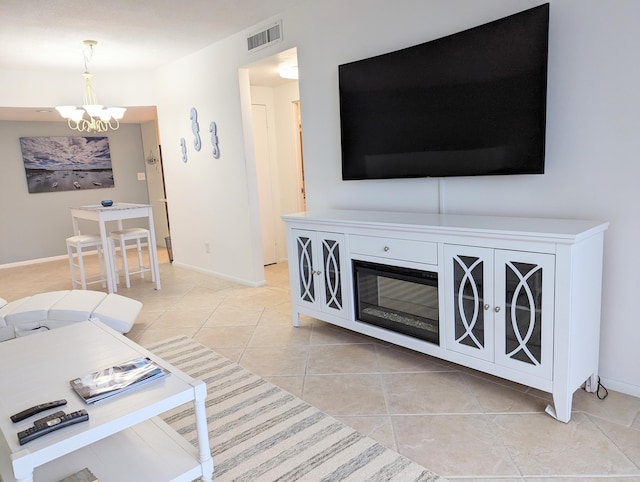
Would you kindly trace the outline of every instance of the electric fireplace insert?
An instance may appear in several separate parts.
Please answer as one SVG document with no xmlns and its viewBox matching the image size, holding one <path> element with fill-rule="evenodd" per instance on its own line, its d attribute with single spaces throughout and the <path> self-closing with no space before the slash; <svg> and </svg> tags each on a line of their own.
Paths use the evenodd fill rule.
<svg viewBox="0 0 640 482">
<path fill-rule="evenodd" d="M 427 341 L 439 345 L 438 272 L 426 271 L 409 268 L 385 265 L 357 260 L 353 260 L 353 271 L 356 320 Z"/>
</svg>

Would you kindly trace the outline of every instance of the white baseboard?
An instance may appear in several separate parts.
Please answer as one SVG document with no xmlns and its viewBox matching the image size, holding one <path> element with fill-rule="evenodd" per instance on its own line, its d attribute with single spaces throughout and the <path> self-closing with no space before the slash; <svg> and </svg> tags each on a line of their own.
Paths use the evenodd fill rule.
<svg viewBox="0 0 640 482">
<path fill-rule="evenodd" d="M 605 388 L 622 393 L 640 398 L 640 386 L 638 386 L 615 380 L 603 377 L 601 377 L 601 383 Z"/>
<path fill-rule="evenodd" d="M 254 287 L 258 287 L 266 285 L 266 280 L 262 280 L 258 282 L 254 282 L 239 278 L 234 277 L 210 270 L 206 270 L 201 268 L 190 265 L 176 261 L 173 261 L 173 265 L 188 269 L 205 274 L 241 284 L 247 286 Z"/>
<path fill-rule="evenodd" d="M 12 263 L 1 264 L 0 269 L 12 268 L 17 267 L 24 266 L 41 263 L 45 262 L 56 261 L 63 259 L 68 259 L 68 254 L 63 254 L 65 255 L 60 255 L 52 257 L 42 258 L 30 260 L 21 261 Z"/>
</svg>

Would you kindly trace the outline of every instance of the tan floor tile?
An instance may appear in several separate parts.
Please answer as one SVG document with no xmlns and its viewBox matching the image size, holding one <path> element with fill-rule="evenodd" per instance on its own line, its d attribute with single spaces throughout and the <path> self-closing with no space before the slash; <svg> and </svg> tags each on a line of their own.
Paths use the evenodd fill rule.
<svg viewBox="0 0 640 482">
<path fill-rule="evenodd" d="M 198 328 L 202 327 L 210 316 L 212 312 L 201 310 L 195 310 L 191 311 L 185 310 L 172 310 L 165 311 L 153 324 L 154 329 L 161 329 L 165 327 L 172 329 L 184 327 L 193 327 Z"/>
<path fill-rule="evenodd" d="M 577 476 L 573 477 L 543 477 L 545 478 L 527 477 L 520 479 L 526 482 L 640 482 L 640 476 L 620 477 L 596 477 Z"/>
<path fill-rule="evenodd" d="M 354 429 L 378 442 L 389 449 L 397 451 L 397 447 L 394 436 L 393 429 L 389 416 L 336 416 L 336 418 Z"/>
<path fill-rule="evenodd" d="M 295 328 L 289 325 L 275 324 L 277 325 L 259 323 L 255 328 L 253 335 L 247 346 L 272 346 L 295 345 L 309 345 L 311 331 L 311 327 L 303 327 Z"/>
<path fill-rule="evenodd" d="M 131 338 L 132 340 L 141 345 L 146 346 L 170 338 L 178 336 L 184 336 L 193 337 L 199 328 L 193 327 L 169 328 L 164 328 L 157 330 L 152 327 L 149 328 L 136 335 L 135 339 Z"/>
<path fill-rule="evenodd" d="M 495 415 L 491 416 L 498 434 L 524 476 L 554 475 L 556 476 L 590 474 L 600 475 L 619 474 L 640 474 L 640 470 L 602 432 L 588 417 L 580 413 L 574 413 L 569 424 L 559 422 L 544 414 L 529 414 Z"/>
<path fill-rule="evenodd" d="M 307 371 L 310 374 L 362 373 L 377 373 L 379 369 L 374 345 L 362 344 L 351 344 L 349 345 L 323 345 L 310 347 Z"/>
<path fill-rule="evenodd" d="M 244 347 L 221 347 L 219 346 L 212 349 L 215 351 L 215 352 L 236 363 L 239 363 L 240 359 L 244 352 Z"/>
<path fill-rule="evenodd" d="M 383 375 L 384 386 L 391 414 L 477 413 L 482 412 L 482 408 L 473 394 L 468 388 L 463 374 L 455 372 L 426 372 L 424 373 L 407 373 L 387 374 Z"/>
<path fill-rule="evenodd" d="M 483 477 L 481 478 L 477 478 L 471 477 L 473 478 L 464 477 L 464 479 L 458 479 L 450 477 L 450 481 L 461 480 L 465 482 L 523 482 L 526 480 L 520 477 L 493 477 L 487 478 Z M 574 480 L 573 482 L 578 482 Z M 554 479 L 549 479 L 552 480 Z"/>
<path fill-rule="evenodd" d="M 245 287 L 231 288 L 227 293 L 226 298 L 227 303 L 235 306 L 244 307 L 250 307 L 262 309 L 268 306 L 275 306 L 281 304 L 286 301 L 285 299 L 286 293 L 279 289 L 269 287 L 249 288 Z"/>
<path fill-rule="evenodd" d="M 224 293 L 220 291 L 203 288 L 194 288 L 177 301 L 171 308 L 174 310 L 207 310 L 214 311 L 225 298 Z"/>
<path fill-rule="evenodd" d="M 300 398 L 302 397 L 303 388 L 304 382 L 304 376 L 269 376 L 264 378 L 290 393 Z"/>
<path fill-rule="evenodd" d="M 483 409 L 485 413 L 508 412 L 525 412 L 540 413 L 544 412 L 548 402 L 529 393 L 525 393 L 519 390 L 515 390 L 506 386 L 494 383 L 484 379 L 465 374 L 464 377 L 467 385 Z"/>
<path fill-rule="evenodd" d="M 588 392 L 580 388 L 574 393 L 572 410 L 577 411 L 582 411 L 613 422 L 629 427 L 640 413 L 640 399 L 635 397 L 610 390 L 608 395 L 602 400 L 597 397 L 595 393 Z"/>
<path fill-rule="evenodd" d="M 452 364 L 458 371 L 469 374 L 471 376 L 489 381 L 495 384 L 504 386 L 511 389 L 523 392 L 528 392 L 535 391 L 539 397 L 547 397 L 551 401 L 551 396 L 542 391 L 536 390 L 524 385 L 496 376 L 489 374 L 470 368 L 455 364 Z"/>
<path fill-rule="evenodd" d="M 239 307 L 230 305 L 229 305 L 226 300 L 220 304 L 206 322 L 205 326 L 209 327 L 216 326 L 226 326 L 249 325 L 255 326 L 257 324 L 262 312 L 261 309 Z"/>
<path fill-rule="evenodd" d="M 414 351 L 391 345 L 376 344 L 376 351 L 379 365 L 382 372 L 410 372 L 433 371 L 452 370 L 449 363 Z"/>
<path fill-rule="evenodd" d="M 419 415 L 415 416 L 391 416 L 397 438 L 400 453 L 443 476 L 478 476 L 497 477 L 520 476 L 519 471 L 500 439 L 493 431 L 491 421 L 484 415 L 456 415 L 440 416 Z"/>
<path fill-rule="evenodd" d="M 612 392 L 604 402 L 579 389 L 574 396 L 574 413 L 570 424 L 563 424 L 540 412 L 551 398 L 549 394 L 411 351 L 349 331 L 306 315 L 301 315 L 301 328 L 293 328 L 286 263 L 265 268 L 266 287 L 252 288 L 168 263 L 165 249 L 159 251 L 162 289 L 157 291 L 149 280 L 134 280 L 130 289 L 120 287 L 119 294 L 140 300 L 144 307 L 127 338 L 145 345 L 176 336 L 190 336 L 228 359 L 237 362 L 382 443 L 398 450 L 433 470 L 447 473 L 452 481 L 533 482 L 640 482 L 640 399 Z M 71 289 L 69 266 L 67 258 L 0 270 L 0 295 L 9 301 L 40 292 Z M 350 370 L 372 370 L 372 373 L 319 375 L 306 372 L 308 353 L 315 353 L 318 357 L 309 356 L 309 370 L 344 370 L 332 364 L 330 353 L 344 365 L 351 364 Z M 373 369 L 368 349 L 374 346 L 378 368 Z M 211 312 L 215 310 L 202 326 L 199 312 Z M 527 469 L 527 478 L 514 469 L 516 463 Z"/>
<path fill-rule="evenodd" d="M 169 309 L 180 300 L 180 296 L 167 296 L 161 291 L 156 293 L 152 296 L 148 296 L 144 298 L 139 299 L 143 304 L 143 309 L 142 313 L 149 312 L 161 312 L 165 311 Z M 120 292 L 118 292 L 123 296 L 128 296 Z"/>
<path fill-rule="evenodd" d="M 163 314 L 163 311 L 154 312 L 150 311 L 147 311 L 143 309 L 138 316 L 132 328 L 142 328 L 142 327 L 146 328 L 150 326 L 157 321 L 159 317 Z"/>
<path fill-rule="evenodd" d="M 594 416 L 590 416 L 590 418 L 600 429 L 636 466 L 640 468 L 640 430 L 633 428 L 628 428 L 621 425 L 604 420 Z"/>
<path fill-rule="evenodd" d="M 266 307 L 262 313 L 259 320 L 259 324 L 270 325 L 280 325 L 284 326 L 293 327 L 293 322 L 290 305 L 283 305 L 288 307 L 285 309 L 279 309 L 279 307 Z M 301 325 L 306 327 L 310 327 L 313 325 Z"/>
<path fill-rule="evenodd" d="M 245 349 L 240 361 L 241 365 L 254 373 L 263 376 L 284 376 L 301 375 L 305 373 L 307 357 L 307 347 L 286 346 L 284 347 L 249 347 Z"/>
<path fill-rule="evenodd" d="M 631 428 L 633 428 L 637 430 L 640 430 L 640 412 L 637 417 L 635 419 L 631 426 Z"/>
<path fill-rule="evenodd" d="M 218 327 L 203 327 L 194 335 L 194 340 L 217 351 L 218 348 L 225 347 L 239 347 L 243 348 L 247 345 L 248 341 L 253 335 L 254 327 L 250 326 L 222 326 Z"/>
<path fill-rule="evenodd" d="M 387 411 L 379 375 L 363 374 L 350 374 L 348 375 L 307 375 L 302 398 L 309 403 L 331 415 L 337 416 L 358 415 L 385 415 Z"/>
<path fill-rule="evenodd" d="M 355 343 L 371 343 L 372 339 L 358 333 L 324 322 L 318 322 L 313 325 L 314 329 L 312 333 L 311 344 L 316 345 Z"/>
</svg>

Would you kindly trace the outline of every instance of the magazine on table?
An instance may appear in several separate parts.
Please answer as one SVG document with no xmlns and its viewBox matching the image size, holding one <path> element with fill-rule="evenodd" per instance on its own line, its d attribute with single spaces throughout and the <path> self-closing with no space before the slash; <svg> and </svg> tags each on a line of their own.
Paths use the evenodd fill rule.
<svg viewBox="0 0 640 482">
<path fill-rule="evenodd" d="M 147 357 L 140 357 L 115 366 L 103 369 L 77 378 L 70 381 L 71 387 L 89 404 L 143 385 L 149 382 L 167 376 L 169 372 Z"/>
</svg>

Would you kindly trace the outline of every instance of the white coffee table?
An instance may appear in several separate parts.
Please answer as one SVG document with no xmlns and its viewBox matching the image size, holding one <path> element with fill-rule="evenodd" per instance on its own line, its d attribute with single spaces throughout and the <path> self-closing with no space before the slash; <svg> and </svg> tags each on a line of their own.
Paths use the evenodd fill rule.
<svg viewBox="0 0 640 482">
<path fill-rule="evenodd" d="M 199 477 L 208 482 L 212 480 L 213 464 L 210 451 L 205 410 L 206 383 L 194 379 L 100 322 L 87 321 L 42 333 L 3 342 L 0 346 L 0 478 L 3 482 L 15 481 L 57 481 L 87 466 L 102 481 L 182 480 L 190 481 Z M 148 356 L 170 371 L 171 375 L 128 392 L 94 404 L 86 404 L 70 387 L 69 380 L 141 355 Z M 34 420 L 58 410 L 69 412 L 84 409 L 89 413 L 89 420 L 50 433 L 21 446 L 18 442 L 17 433 L 33 425 Z M 195 448 L 157 416 L 188 401 L 194 403 L 199 447 Z M 63 398 L 67 400 L 67 405 L 41 413 L 21 422 L 13 423 L 9 416 L 33 405 Z"/>
</svg>

